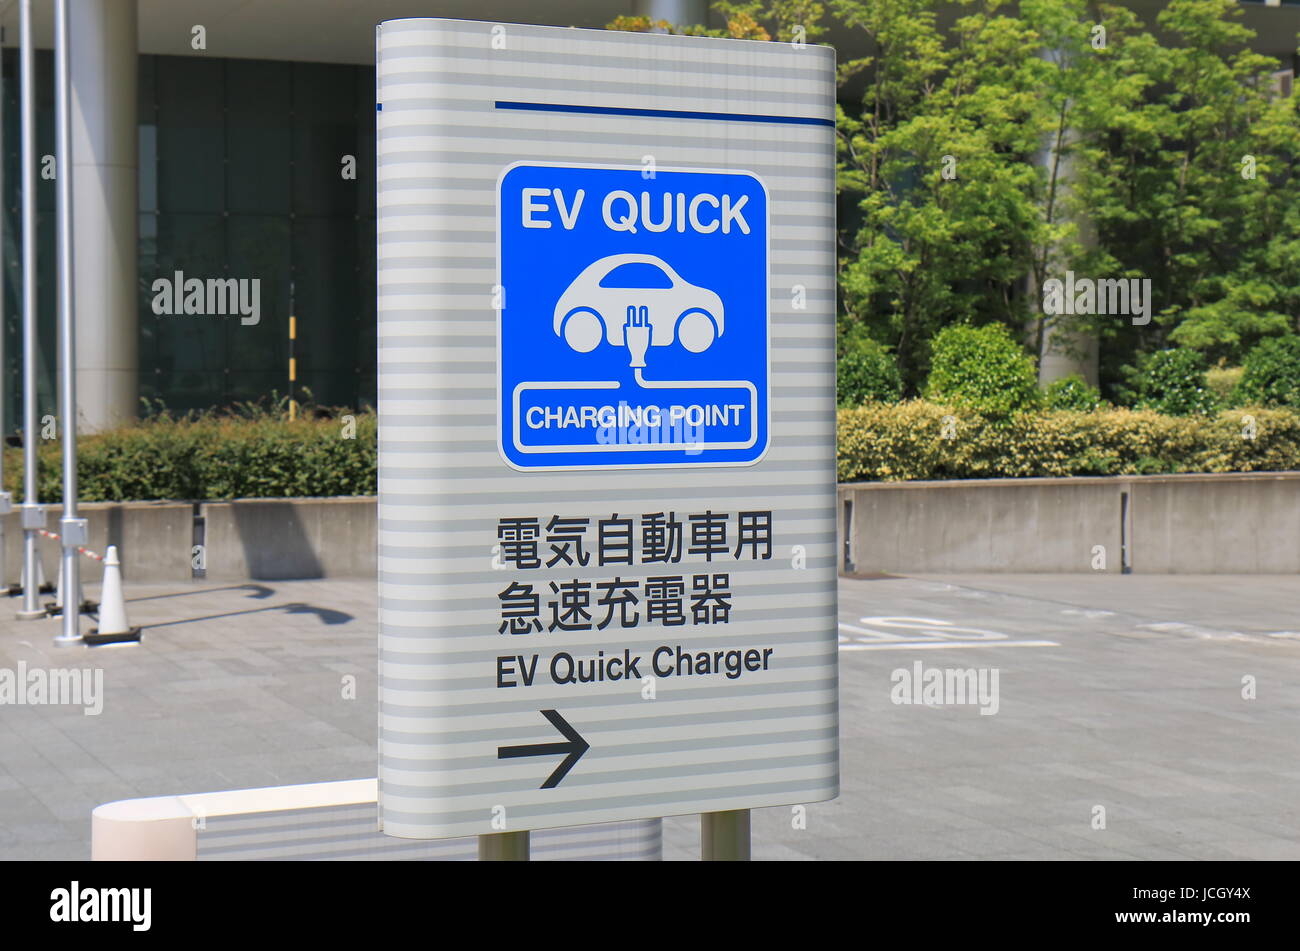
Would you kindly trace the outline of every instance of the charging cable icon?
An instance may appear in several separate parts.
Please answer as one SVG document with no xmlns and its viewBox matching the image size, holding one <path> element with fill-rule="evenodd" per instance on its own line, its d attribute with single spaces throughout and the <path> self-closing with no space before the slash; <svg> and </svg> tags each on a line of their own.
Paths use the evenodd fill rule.
<svg viewBox="0 0 1300 951">
<path fill-rule="evenodd" d="M 645 355 L 650 343 L 651 335 L 648 306 L 627 306 L 627 319 L 623 329 L 625 342 L 628 348 L 630 356 L 629 368 L 637 369 L 646 368 Z"/>
</svg>

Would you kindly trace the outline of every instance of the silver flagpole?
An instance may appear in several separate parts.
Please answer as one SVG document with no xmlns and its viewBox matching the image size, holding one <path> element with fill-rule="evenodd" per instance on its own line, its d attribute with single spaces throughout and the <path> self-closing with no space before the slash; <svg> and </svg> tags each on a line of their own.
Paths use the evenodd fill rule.
<svg viewBox="0 0 1300 951">
<path fill-rule="evenodd" d="M 0 588 L 9 594 L 8 569 L 5 540 L 5 518 L 12 510 L 12 495 L 4 489 L 4 452 L 3 437 L 6 430 L 5 411 L 9 388 L 8 370 L 4 357 L 4 347 L 7 330 L 4 309 L 4 280 L 0 275 Z M 0 68 L 0 156 L 3 155 L 3 113 L 4 93 L 3 72 Z M 4 214 L 0 209 L 0 254 L 3 254 L 4 243 L 3 238 Z M 0 50 L 2 46 L 4 27 L 0 20 Z M 0 173 L 0 196 L 3 196 L 3 177 Z M 3 12 L 8 13 L 8 4 Z M 3 164 L 0 160 L 0 172 Z"/>
<path fill-rule="evenodd" d="M 70 129 L 71 95 L 70 85 L 68 0 L 56 0 L 55 11 L 56 52 L 56 121 L 57 247 L 59 338 L 62 369 L 60 420 L 62 428 L 63 494 L 63 514 L 60 524 L 63 576 L 62 618 L 61 632 L 53 641 L 60 646 L 81 643 L 80 625 L 81 591 L 77 547 L 86 544 L 86 522 L 77 517 L 77 428 L 75 322 L 73 293 L 72 196 L 73 167 Z"/>
<path fill-rule="evenodd" d="M 21 162 L 23 379 L 23 444 L 24 478 L 22 521 L 24 532 L 24 580 L 22 609 L 18 613 L 18 619 L 29 620 L 44 617 L 45 613 L 39 606 L 40 573 L 37 567 L 39 555 L 39 537 L 36 532 L 45 526 L 45 514 L 37 498 L 37 375 L 36 256 L 35 85 L 31 14 L 32 0 L 21 0 L 20 36 Z"/>
</svg>

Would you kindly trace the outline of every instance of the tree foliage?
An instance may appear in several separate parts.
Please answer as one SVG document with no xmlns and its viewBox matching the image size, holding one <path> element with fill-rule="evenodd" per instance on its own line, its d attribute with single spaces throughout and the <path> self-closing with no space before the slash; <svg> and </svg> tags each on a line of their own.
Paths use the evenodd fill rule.
<svg viewBox="0 0 1300 951">
<path fill-rule="evenodd" d="M 1102 383 L 1109 395 L 1124 393 L 1126 374 L 1148 354 L 1172 348 L 1196 351 L 1212 362 L 1236 364 L 1261 340 L 1300 330 L 1300 115 L 1296 97 L 1277 96 L 1271 76 L 1282 64 L 1255 52 L 1237 0 L 1170 0 L 1146 21 L 1127 6 L 1086 0 L 956 0 L 958 16 L 941 20 L 934 0 L 723 0 L 712 5 L 725 27 L 672 27 L 620 17 L 624 27 L 787 42 L 799 27 L 810 43 L 825 37 L 828 18 L 850 34 L 858 58 L 839 58 L 838 148 L 840 321 L 880 342 L 894 355 L 906 394 L 923 391 L 936 333 L 953 324 L 1005 324 L 1038 357 L 1083 333 L 1100 339 Z M 1056 315 L 1043 312 L 1040 287 L 1068 270 L 1093 278 L 1151 280 L 1154 319 L 1140 327 L 1123 315 Z"/>
<path fill-rule="evenodd" d="M 1283 337 L 1266 339 L 1249 352 L 1245 360 L 1241 377 L 1234 394 L 1236 401 L 1241 405 L 1286 406 L 1300 408 L 1300 336 L 1288 335 Z"/>
</svg>

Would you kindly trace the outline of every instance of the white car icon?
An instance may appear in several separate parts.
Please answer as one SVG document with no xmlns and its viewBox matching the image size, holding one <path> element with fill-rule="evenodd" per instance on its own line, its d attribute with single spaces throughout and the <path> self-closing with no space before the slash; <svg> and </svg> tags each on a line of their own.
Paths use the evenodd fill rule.
<svg viewBox="0 0 1300 951">
<path fill-rule="evenodd" d="M 612 346 L 623 346 L 625 318 L 630 308 L 648 309 L 651 346 L 668 346 L 678 339 L 687 350 L 697 353 L 704 351 L 724 332 L 722 299 L 715 292 L 686 282 L 666 262 L 652 255 L 628 253 L 613 255 L 597 260 L 582 271 L 559 298 L 554 313 L 554 333 L 562 336 L 572 349 L 583 353 L 593 351 L 604 338 Z"/>
</svg>

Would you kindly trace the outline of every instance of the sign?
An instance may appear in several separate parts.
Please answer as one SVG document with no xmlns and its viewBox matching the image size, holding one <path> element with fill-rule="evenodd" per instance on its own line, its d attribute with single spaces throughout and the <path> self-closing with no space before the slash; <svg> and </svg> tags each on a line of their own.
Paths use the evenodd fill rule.
<svg viewBox="0 0 1300 951">
<path fill-rule="evenodd" d="M 432 19 L 389 20 L 378 27 L 379 677 L 379 802 L 383 831 L 407 838 L 438 838 L 822 801 L 838 794 L 835 428 L 834 59 L 824 47 Z"/>
<path fill-rule="evenodd" d="M 518 468 L 625 468 L 629 466 L 746 465 L 762 457 L 768 442 L 768 356 L 767 193 L 753 173 L 658 169 L 574 167 L 520 163 L 505 171 L 498 192 L 502 302 L 498 337 L 500 345 L 501 447 L 506 462 Z"/>
</svg>

